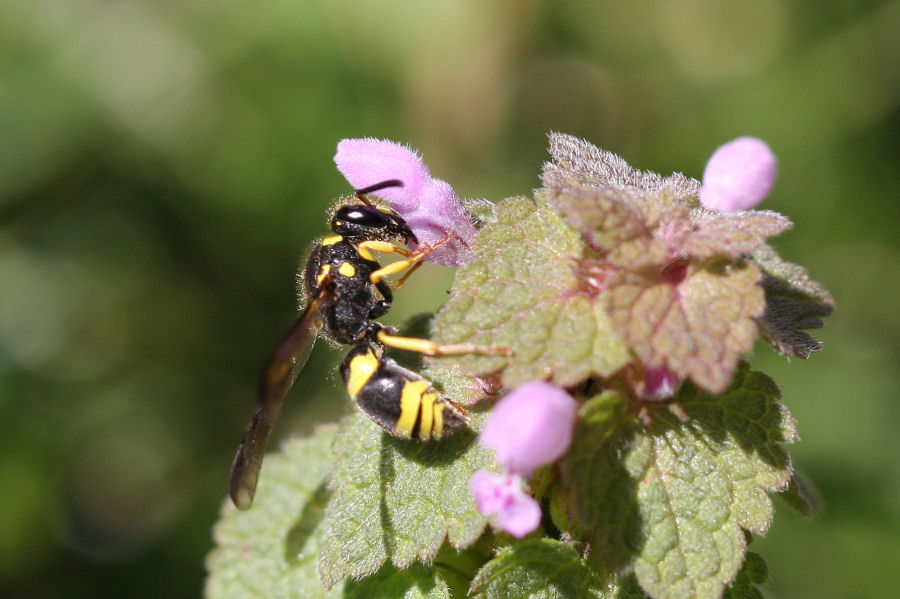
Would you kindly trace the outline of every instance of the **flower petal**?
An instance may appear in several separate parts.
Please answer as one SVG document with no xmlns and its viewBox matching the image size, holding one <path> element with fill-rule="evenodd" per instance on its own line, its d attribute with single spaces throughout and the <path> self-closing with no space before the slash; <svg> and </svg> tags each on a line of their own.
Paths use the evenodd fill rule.
<svg viewBox="0 0 900 599">
<path fill-rule="evenodd" d="M 391 204 L 395 211 L 403 217 L 421 244 L 432 246 L 440 242 L 445 242 L 428 256 L 428 260 L 443 265 L 458 266 L 471 260 L 475 256 L 469 248 L 477 232 L 470 217 L 449 183 L 432 177 L 420 157 L 409 148 L 394 142 L 365 138 L 361 139 L 346 139 L 339 142 L 334 160 L 339 170 L 355 188 L 360 189 L 386 180 L 397 179 L 403 183 L 402 187 L 386 188 L 378 191 L 377 195 Z"/>
<path fill-rule="evenodd" d="M 493 409 L 489 420 L 481 436 L 481 443 L 495 450 L 497 461 L 509 471 L 528 477 L 539 467 L 554 462 L 565 454 L 570 444 L 578 405 L 564 390 L 545 382 L 537 381 L 523 385 L 500 400 Z"/>
<path fill-rule="evenodd" d="M 476 505 L 480 513 L 489 516 L 495 516 L 499 527 L 519 539 L 538 528 L 541 518 L 540 505 L 522 489 L 523 481 L 519 476 L 511 474 L 501 475 L 491 472 L 481 470 L 476 472 L 471 481 L 470 487 L 475 497 Z"/>
<path fill-rule="evenodd" d="M 706 208 L 728 212 L 752 208 L 764 199 L 770 192 L 776 176 L 777 162 L 773 153 L 766 143 L 758 139 L 750 137 L 742 137 L 721 146 L 715 151 L 707 164 L 703 178 L 703 184 L 699 195 L 701 204 Z"/>
<path fill-rule="evenodd" d="M 377 195 L 390 203 L 401 215 L 418 208 L 422 188 L 432 180 L 430 173 L 419 156 L 407 147 L 391 141 L 368 138 L 344 139 L 339 142 L 334 160 L 338 169 L 355 189 L 361 189 L 388 180 L 397 179 L 403 182 L 403 186 L 388 188 L 379 191 Z"/>
</svg>

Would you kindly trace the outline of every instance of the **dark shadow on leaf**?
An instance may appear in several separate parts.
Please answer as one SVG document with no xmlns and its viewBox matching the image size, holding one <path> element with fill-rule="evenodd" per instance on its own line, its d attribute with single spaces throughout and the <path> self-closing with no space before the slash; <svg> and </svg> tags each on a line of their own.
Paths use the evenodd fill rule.
<svg viewBox="0 0 900 599">
<path fill-rule="evenodd" d="M 756 454 L 769 465 L 778 468 L 785 468 L 790 460 L 783 444 L 793 441 L 786 437 L 783 425 L 784 415 L 779 400 L 780 392 L 774 382 L 765 374 L 749 370 L 748 364 L 741 362 L 736 370 L 729 388 L 719 396 L 708 395 L 689 383 L 685 384 L 674 401 L 684 412 L 689 420 L 685 423 L 666 409 L 657 409 L 653 416 L 653 434 L 661 434 L 673 427 L 693 426 L 701 429 L 700 434 L 716 442 L 724 442 L 729 435 L 743 451 Z"/>
<path fill-rule="evenodd" d="M 614 405 L 604 405 L 598 402 L 598 409 L 579 420 L 572 445 L 562 465 L 565 481 L 573 490 L 575 516 L 580 525 L 585 529 L 590 545 L 589 557 L 603 570 L 610 568 L 614 571 L 621 571 L 629 567 L 638 553 L 642 550 L 644 540 L 641 534 L 643 523 L 638 509 L 637 494 L 638 480 L 633 479 L 624 468 L 622 460 L 634 440 L 638 425 Z"/>
<path fill-rule="evenodd" d="M 343 593 L 344 599 L 393 599 L 399 597 L 413 596 L 426 597 L 430 596 L 434 593 L 436 584 L 434 568 L 420 563 L 414 563 L 408 568 L 401 570 L 389 564 L 385 564 L 379 571 L 368 577 L 358 580 L 347 580 L 344 586 Z M 414 587 L 418 591 L 410 593 Z"/>
<path fill-rule="evenodd" d="M 379 468 L 379 483 L 380 489 L 379 498 L 379 513 L 382 530 L 382 543 L 385 555 L 391 556 L 393 544 L 393 525 L 386 499 L 389 486 L 393 481 L 397 471 L 394 467 L 391 443 L 394 439 L 385 432 L 382 436 L 380 453 L 381 457 Z"/>
<path fill-rule="evenodd" d="M 457 460 L 461 454 L 466 452 L 477 439 L 477 435 L 469 429 L 464 429 L 456 432 L 451 436 L 435 441 L 424 441 L 413 439 L 408 440 L 393 438 L 386 434 L 384 435 L 393 449 L 405 459 L 428 466 L 445 466 Z"/>
<path fill-rule="evenodd" d="M 630 573 L 628 575 L 621 577 L 619 586 L 614 599 L 644 599 L 648 597 L 641 588 L 634 574 Z"/>
<path fill-rule="evenodd" d="M 289 564 L 296 564 L 308 557 L 303 555 L 303 550 L 309 539 L 319 526 L 324 516 L 326 506 L 330 498 L 330 492 L 327 487 L 327 483 L 323 480 L 304 505 L 295 523 L 288 531 L 285 538 L 285 561 Z"/>
</svg>

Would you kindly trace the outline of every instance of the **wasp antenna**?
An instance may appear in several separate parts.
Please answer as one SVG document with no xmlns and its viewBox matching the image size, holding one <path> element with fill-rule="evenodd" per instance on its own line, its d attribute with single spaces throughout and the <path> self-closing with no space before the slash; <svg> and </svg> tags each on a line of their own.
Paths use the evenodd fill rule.
<svg viewBox="0 0 900 599">
<path fill-rule="evenodd" d="M 355 190 L 355 194 L 359 199 L 367 204 L 371 204 L 365 196 L 365 194 L 371 193 L 383 189 L 391 187 L 403 187 L 402 181 L 395 179 L 388 180 L 360 189 Z"/>
</svg>

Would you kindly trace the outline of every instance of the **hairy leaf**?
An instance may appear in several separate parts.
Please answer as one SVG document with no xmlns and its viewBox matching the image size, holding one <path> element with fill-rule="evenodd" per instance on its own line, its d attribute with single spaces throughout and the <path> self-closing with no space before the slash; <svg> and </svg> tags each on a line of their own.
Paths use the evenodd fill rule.
<svg viewBox="0 0 900 599">
<path fill-rule="evenodd" d="M 338 461 L 330 485 L 333 496 L 326 512 L 325 532 L 319 562 L 319 572 L 325 586 L 329 588 L 347 576 L 358 578 L 372 574 L 388 560 L 397 568 L 406 568 L 417 560 L 427 562 L 433 559 L 446 539 L 456 548 L 468 546 L 481 535 L 487 521 L 476 509 L 469 485 L 473 473 L 479 469 L 496 469 L 492 456 L 475 441 L 474 431 L 465 430 L 439 441 L 402 440 L 389 436 L 362 414 L 355 414 L 344 420 L 333 448 Z M 470 411 L 473 430 L 480 430 L 487 415 L 477 408 Z"/>
<path fill-rule="evenodd" d="M 684 255 L 702 259 L 719 255 L 737 258 L 757 250 L 765 245 L 765 239 L 779 234 L 790 228 L 793 224 L 787 218 L 773 211 L 761 210 L 753 210 L 734 212 L 724 212 L 708 210 L 699 205 L 691 211 L 692 230 L 683 239 L 678 241 Z"/>
<path fill-rule="evenodd" d="M 679 174 L 668 177 L 633 169 L 621 158 L 574 137 L 554 133 L 550 139 L 550 152 L 555 162 L 545 163 L 542 178 L 544 188 L 538 196 L 557 208 L 569 225 L 583 233 L 586 242 L 593 249 L 599 251 L 610 265 L 622 268 L 634 269 L 663 264 L 679 252 L 672 247 L 680 242 L 680 238 L 691 232 L 689 200 L 696 198 L 700 183 Z"/>
<path fill-rule="evenodd" d="M 761 315 L 765 307 L 762 289 L 757 284 L 760 278 L 759 270 L 751 264 L 718 263 L 700 266 L 687 264 L 682 267 L 683 272 L 675 276 L 664 272 L 660 275 L 626 274 L 610 281 L 608 291 L 602 296 L 606 301 L 606 310 L 613 322 L 615 329 L 646 366 L 665 366 L 676 374 L 690 379 L 708 391 L 720 392 L 726 387 L 739 357 L 752 349 L 757 332 L 754 317 Z"/>
<path fill-rule="evenodd" d="M 567 134 L 551 133 L 549 149 L 553 162 L 544 164 L 543 180 L 546 188 L 558 187 L 568 183 L 585 184 L 624 189 L 628 188 L 648 192 L 664 191 L 670 196 L 685 200 L 699 196 L 700 182 L 679 173 L 667 177 L 651 172 L 634 169 L 622 158 L 610 152 L 599 149 L 589 142 Z"/>
<path fill-rule="evenodd" d="M 633 597 L 643 597 L 642 593 L 637 595 L 621 593 L 615 581 L 605 579 L 569 545 L 559 541 L 543 538 L 526 540 L 501 550 L 497 556 L 483 567 L 472 583 L 471 596 L 476 599 L 528 598 L 533 599 L 577 599 L 588 598 L 605 599 Z"/>
<path fill-rule="evenodd" d="M 780 354 L 807 359 L 809 355 L 822 349 L 821 343 L 803 330 L 821 328 L 825 317 L 834 310 L 834 301 L 825 288 L 811 279 L 802 267 L 782 260 L 768 245 L 753 253 L 752 259 L 764 272 L 762 284 L 766 297 L 766 312 L 757 320 L 765 338 Z"/>
<path fill-rule="evenodd" d="M 292 440 L 283 445 L 281 452 L 268 455 L 254 505 L 249 511 L 240 512 L 229 502 L 223 507 L 221 518 L 214 528 L 214 536 L 217 546 L 208 556 L 206 565 L 209 573 L 205 590 L 206 599 L 255 599 L 262 597 L 276 599 L 341 597 L 337 590 L 325 591 L 316 574 L 316 560 L 322 537 L 322 520 L 328 496 L 325 480 L 333 464 L 329 449 L 336 432 L 337 426 L 319 427 L 311 438 Z"/>
<path fill-rule="evenodd" d="M 788 489 L 781 495 L 786 503 L 803 515 L 809 517 L 819 516 L 823 508 L 824 502 L 819 492 L 814 485 L 805 475 L 795 470 L 792 477 Z"/>
<path fill-rule="evenodd" d="M 454 363 L 475 374 L 489 374 L 503 368 L 502 382 L 508 389 L 534 379 L 549 379 L 560 386 L 570 386 L 588 378 L 597 366 L 606 375 L 622 366 L 629 358 L 603 314 L 597 315 L 588 289 L 579 279 L 575 269 L 584 249 L 580 236 L 566 225 L 552 209 L 526 199 L 516 198 L 501 203 L 496 210 L 496 221 L 484 227 L 475 241 L 476 260 L 459 269 L 452 298 L 435 319 L 435 340 L 441 343 L 473 342 L 478 344 L 505 347 L 513 351 L 512 358 L 472 355 L 451 359 Z"/>
<path fill-rule="evenodd" d="M 768 581 L 768 569 L 766 563 L 760 555 L 753 552 L 747 552 L 744 564 L 732 583 L 731 583 L 722 596 L 723 599 L 762 599 L 763 595 L 755 586 Z"/>
<path fill-rule="evenodd" d="M 796 439 L 794 420 L 778 402 L 778 389 L 768 377 L 740 365 L 730 386 L 721 396 L 710 396 L 687 384 L 675 398 L 681 410 L 681 419 L 660 404 L 651 411 L 649 429 L 625 411 L 625 402 L 611 390 L 585 404 L 571 449 L 561 464 L 565 481 L 571 486 L 575 513 L 588 533 L 594 559 L 617 570 L 632 567 L 642 588 L 656 599 L 672 599 L 692 597 L 718 599 L 735 576 L 744 560 L 746 546 L 745 531 L 763 534 L 771 523 L 774 510 L 767 492 L 785 490 L 791 477 L 791 463 L 782 445 Z"/>
<path fill-rule="evenodd" d="M 452 596 L 450 587 L 441 572 L 432 566 L 415 563 L 403 570 L 387 565 L 372 576 L 356 581 L 347 581 L 342 599 L 448 599 Z"/>
<path fill-rule="evenodd" d="M 666 240 L 654 237 L 654 230 L 664 221 L 677 220 L 678 216 L 667 211 L 678 213 L 684 223 L 688 217 L 687 207 L 655 201 L 656 197 L 640 190 L 597 187 L 582 185 L 554 189 L 550 188 L 539 193 L 537 198 L 548 203 L 557 209 L 568 225 L 583 233 L 585 242 L 593 249 L 601 253 L 609 264 L 617 267 L 634 269 L 664 263 L 668 254 Z"/>
</svg>

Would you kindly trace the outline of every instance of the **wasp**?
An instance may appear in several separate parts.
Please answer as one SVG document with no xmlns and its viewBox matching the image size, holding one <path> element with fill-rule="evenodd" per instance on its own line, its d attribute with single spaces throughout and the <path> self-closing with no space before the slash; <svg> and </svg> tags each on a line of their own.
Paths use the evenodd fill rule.
<svg viewBox="0 0 900 599">
<path fill-rule="evenodd" d="M 260 376 L 256 410 L 234 458 L 230 483 L 230 495 L 235 505 L 244 511 L 252 504 L 267 442 L 287 394 L 306 362 L 316 338 L 321 334 L 340 344 L 353 346 L 339 368 L 347 393 L 361 411 L 392 435 L 401 438 L 436 439 L 468 425 L 468 416 L 465 409 L 439 393 L 429 381 L 414 371 L 403 367 L 384 353 L 388 347 L 432 356 L 471 353 L 507 353 L 506 349 L 467 344 L 439 345 L 429 340 L 398 336 L 395 331 L 375 320 L 388 312 L 392 302 L 392 291 L 401 286 L 433 250 L 449 240 L 451 236 L 430 246 L 423 245 L 415 253 L 397 244 L 418 244 L 416 237 L 402 217 L 386 206 L 373 204 L 365 195 L 390 187 L 403 186 L 399 180 L 389 180 L 355 191 L 355 198 L 338 206 L 330 220 L 331 235 L 322 238 L 314 247 L 299 278 L 307 300 L 305 308 L 286 336 L 270 356 Z M 399 254 L 400 259 L 382 267 L 374 254 Z M 401 274 L 401 278 L 389 283 L 387 277 Z"/>
</svg>

